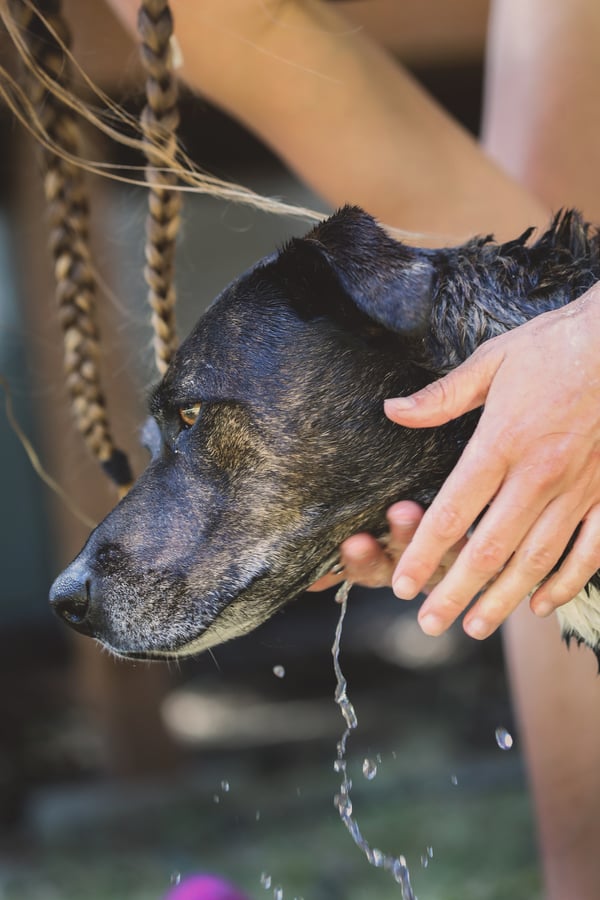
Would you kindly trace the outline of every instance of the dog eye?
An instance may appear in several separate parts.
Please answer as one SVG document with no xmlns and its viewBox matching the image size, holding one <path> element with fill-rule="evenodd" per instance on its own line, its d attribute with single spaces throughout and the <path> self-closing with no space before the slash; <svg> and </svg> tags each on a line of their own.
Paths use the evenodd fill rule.
<svg viewBox="0 0 600 900">
<path fill-rule="evenodd" d="M 183 407 L 178 410 L 180 419 L 186 427 L 190 427 L 194 425 L 200 413 L 201 403 L 197 403 L 187 407 Z"/>
</svg>

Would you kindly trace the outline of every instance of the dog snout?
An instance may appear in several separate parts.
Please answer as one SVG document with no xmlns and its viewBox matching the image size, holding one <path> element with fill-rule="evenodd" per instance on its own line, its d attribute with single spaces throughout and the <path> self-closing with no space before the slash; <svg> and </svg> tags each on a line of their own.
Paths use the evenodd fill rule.
<svg viewBox="0 0 600 900">
<path fill-rule="evenodd" d="M 93 632 L 91 621 L 91 579 L 88 573 L 73 564 L 55 580 L 50 591 L 50 604 L 55 613 L 72 628 L 83 634 L 91 636 Z"/>
</svg>

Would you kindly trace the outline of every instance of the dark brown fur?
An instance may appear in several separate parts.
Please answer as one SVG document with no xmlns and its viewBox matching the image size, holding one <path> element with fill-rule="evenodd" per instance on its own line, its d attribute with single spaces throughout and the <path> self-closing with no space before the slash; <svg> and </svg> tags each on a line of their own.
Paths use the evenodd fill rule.
<svg viewBox="0 0 600 900">
<path fill-rule="evenodd" d="M 393 241 L 362 211 L 348 207 L 278 253 L 258 263 L 223 292 L 182 345 L 151 399 L 152 418 L 145 433 L 154 458 L 131 492 L 98 527 L 77 559 L 55 582 L 51 601 L 64 620 L 125 656 L 162 658 L 194 652 L 252 629 L 330 568 L 342 540 L 363 528 L 382 535 L 386 509 L 395 499 L 410 498 L 427 506 L 455 464 L 476 423 L 476 412 L 439 428 L 413 431 L 391 424 L 383 414 L 383 398 L 412 392 L 464 360 L 481 342 L 547 310 L 568 304 L 600 278 L 599 235 L 572 212 L 557 218 L 543 238 L 529 246 L 526 236 L 503 246 L 481 238 L 455 249 L 417 250 Z M 187 428 L 178 410 L 201 402 L 199 421 Z"/>
</svg>

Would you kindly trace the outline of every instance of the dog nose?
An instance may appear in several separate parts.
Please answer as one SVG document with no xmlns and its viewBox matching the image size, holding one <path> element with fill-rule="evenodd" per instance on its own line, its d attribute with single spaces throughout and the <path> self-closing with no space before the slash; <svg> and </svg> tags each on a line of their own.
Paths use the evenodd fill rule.
<svg viewBox="0 0 600 900">
<path fill-rule="evenodd" d="M 55 580 L 50 591 L 50 604 L 56 614 L 70 626 L 82 634 L 91 635 L 92 631 L 89 618 L 90 604 L 90 579 L 80 572 L 72 565 Z"/>
</svg>

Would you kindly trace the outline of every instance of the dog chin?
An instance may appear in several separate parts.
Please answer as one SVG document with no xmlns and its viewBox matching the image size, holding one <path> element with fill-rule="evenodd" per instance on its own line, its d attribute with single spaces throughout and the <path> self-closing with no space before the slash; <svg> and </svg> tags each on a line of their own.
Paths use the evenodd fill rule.
<svg viewBox="0 0 600 900">
<path fill-rule="evenodd" d="M 97 638 L 108 651 L 118 657 L 132 660 L 163 661 L 178 659 L 196 655 L 217 645 L 249 633 L 271 617 L 272 613 L 299 594 L 320 577 L 330 571 L 332 566 L 339 560 L 339 552 L 336 548 L 321 562 L 309 578 L 305 576 L 299 582 L 292 584 L 281 599 L 271 598 L 267 601 L 263 598 L 250 600 L 246 595 L 251 586 L 266 574 L 264 570 L 257 576 L 253 577 L 239 593 L 227 603 L 211 622 L 203 625 L 202 630 L 189 639 L 165 648 L 147 648 L 136 650 L 113 646 L 108 640 Z"/>
<path fill-rule="evenodd" d="M 116 646 L 105 640 L 97 639 L 107 651 L 117 657 L 131 660 L 162 661 L 178 659 L 195 655 L 215 645 L 240 636 L 253 629 L 256 625 L 246 623 L 245 627 L 241 625 L 237 628 L 232 625 L 226 628 L 210 625 L 199 634 L 182 644 L 167 648 L 152 648 L 141 650 L 131 650 Z"/>
<path fill-rule="evenodd" d="M 236 626 L 234 622 L 224 625 L 211 625 L 200 634 L 193 638 L 188 642 L 172 648 L 164 649 L 155 649 L 138 652 L 123 651 L 108 647 L 115 655 L 130 659 L 141 659 L 149 661 L 162 661 L 179 659 L 196 655 L 214 646 L 244 635 L 256 627 L 269 616 L 268 611 L 260 621 L 240 623 Z"/>
</svg>

